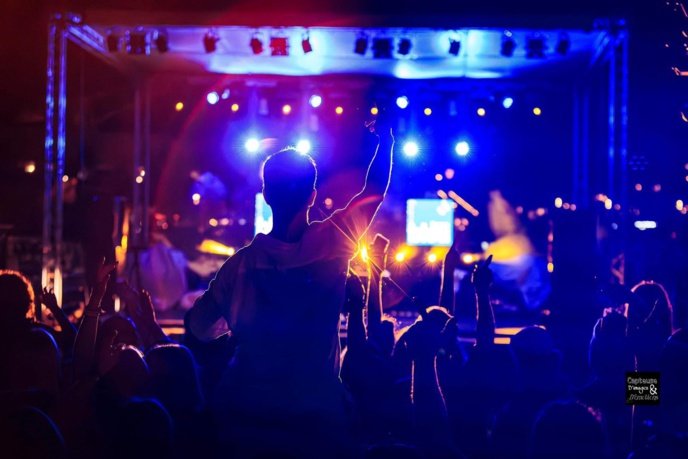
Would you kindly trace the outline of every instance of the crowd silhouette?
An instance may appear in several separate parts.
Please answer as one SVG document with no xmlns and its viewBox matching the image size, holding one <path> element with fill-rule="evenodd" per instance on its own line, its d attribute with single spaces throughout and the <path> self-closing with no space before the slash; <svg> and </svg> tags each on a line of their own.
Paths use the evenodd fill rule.
<svg viewBox="0 0 688 459">
<path fill-rule="evenodd" d="M 321 222 L 310 218 L 309 210 L 315 200 L 317 173 L 313 159 L 289 148 L 266 159 L 263 170 L 264 196 L 274 213 L 274 228 L 229 258 L 185 318 L 185 336 L 179 343 L 165 335 L 157 321 L 151 296 L 113 278 L 117 263 L 103 263 L 77 328 L 61 310 L 53 293 L 46 288 L 36 297 L 29 281 L 18 271 L 0 271 L 0 449 L 5 457 L 30 458 L 362 458 L 520 458 L 635 459 L 688 457 L 688 334 L 673 328 L 671 302 L 661 285 L 649 281 L 625 291 L 618 308 L 605 309 L 591 332 L 589 350 L 590 380 L 577 388 L 562 368 L 562 355 L 548 329 L 531 326 L 514 335 L 508 346 L 495 344 L 495 319 L 489 291 L 493 280 L 489 259 L 475 266 L 469 279 L 474 291 L 475 343 L 460 341 L 453 278 L 460 256 L 452 246 L 443 262 L 443 283 L 436 306 L 415 303 L 420 317 L 411 327 L 402 328 L 383 313 L 384 289 L 395 288 L 386 274 L 387 239 L 377 236 L 368 253 L 368 275 L 360 278 L 348 268 L 387 191 L 392 171 L 394 136 L 383 115 L 366 126 L 380 139 L 360 192 L 343 208 Z M 661 374 L 660 406 L 626 405 L 626 372 L 657 371 Z M 125 305 L 121 314 L 103 313 L 100 304 L 110 283 Z M 59 325 L 49 328 L 38 321 L 35 312 L 43 304 Z M 342 311 L 348 319 L 347 348 L 340 348 L 339 325 Z"/>
</svg>

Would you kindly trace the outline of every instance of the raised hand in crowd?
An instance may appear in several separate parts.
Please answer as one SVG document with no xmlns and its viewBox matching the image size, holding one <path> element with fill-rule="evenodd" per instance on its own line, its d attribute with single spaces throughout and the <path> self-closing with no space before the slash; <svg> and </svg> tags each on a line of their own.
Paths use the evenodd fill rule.
<svg viewBox="0 0 688 459">
<path fill-rule="evenodd" d="M 95 373 L 95 351 L 99 319 L 101 312 L 101 302 L 104 296 L 111 274 L 117 267 L 118 262 L 106 263 L 104 259 L 98 270 L 96 282 L 94 286 L 89 300 L 84 311 L 84 316 L 75 339 L 74 350 L 74 375 L 76 380 L 94 375 Z"/>
<path fill-rule="evenodd" d="M 52 289 L 44 287 L 40 298 L 41 303 L 46 306 L 49 311 L 53 316 L 60 326 L 63 336 L 63 345 L 65 349 L 71 351 L 77 332 L 76 328 L 61 307 L 57 304 L 57 299 Z"/>
<path fill-rule="evenodd" d="M 493 273 L 489 267 L 493 256 L 489 256 L 482 264 L 476 264 L 471 276 L 471 282 L 475 290 L 477 307 L 477 316 L 476 346 L 481 347 L 494 344 L 495 330 L 495 325 L 494 312 L 490 300 L 489 293 L 493 280 Z"/>
<path fill-rule="evenodd" d="M 379 345 L 382 341 L 380 325 L 381 326 L 383 312 L 382 291 L 382 284 L 386 275 L 387 259 L 387 254 L 390 240 L 380 234 L 376 234 L 374 241 L 370 246 L 369 254 L 368 273 L 367 317 L 368 331 L 369 338 Z"/>
<path fill-rule="evenodd" d="M 441 284 L 439 305 L 443 307 L 451 314 L 455 314 L 455 302 L 454 279 L 454 272 L 460 263 L 460 256 L 457 247 L 456 247 L 458 239 L 454 236 L 454 242 L 448 251 L 444 259 L 441 274 Z"/>
</svg>

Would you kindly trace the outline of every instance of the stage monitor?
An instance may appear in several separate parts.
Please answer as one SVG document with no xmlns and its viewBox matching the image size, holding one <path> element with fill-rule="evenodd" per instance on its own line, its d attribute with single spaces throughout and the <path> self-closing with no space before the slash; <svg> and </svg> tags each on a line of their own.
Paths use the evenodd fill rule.
<svg viewBox="0 0 688 459">
<path fill-rule="evenodd" d="M 451 246 L 453 242 L 454 230 L 454 208 L 453 201 L 441 199 L 408 199 L 407 206 L 406 243 L 411 246 Z"/>
<path fill-rule="evenodd" d="M 254 231 L 254 235 L 260 233 L 267 234 L 272 230 L 273 222 L 273 215 L 270 207 L 265 200 L 262 193 L 257 193 L 255 197 L 255 210 Z"/>
</svg>

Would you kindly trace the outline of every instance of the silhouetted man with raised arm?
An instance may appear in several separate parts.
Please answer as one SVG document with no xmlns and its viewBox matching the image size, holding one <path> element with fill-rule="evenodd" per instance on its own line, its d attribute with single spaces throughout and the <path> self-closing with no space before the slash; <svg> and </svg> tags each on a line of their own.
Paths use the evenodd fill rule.
<svg viewBox="0 0 688 459">
<path fill-rule="evenodd" d="M 298 457 L 335 457 L 334 452 L 346 444 L 347 406 L 339 375 L 339 319 L 344 300 L 349 261 L 358 251 L 358 240 L 367 230 L 382 202 L 389 185 L 392 165 L 393 138 L 391 128 L 380 117 L 369 128 L 381 138 L 369 167 L 363 188 L 345 207 L 323 221 L 309 221 L 309 210 L 315 200 L 317 171 L 313 159 L 290 148 L 268 157 L 263 167 L 263 194 L 273 213 L 273 229 L 268 235 L 258 234 L 251 243 L 226 261 L 207 290 L 196 302 L 187 318 L 190 331 L 201 340 L 211 340 L 231 330 L 237 344 L 236 353 L 216 393 L 216 404 L 224 410 L 220 416 L 221 429 L 242 447 L 262 445 L 264 451 L 284 450 Z M 255 454 L 257 450 L 248 448 L 246 455 Z"/>
</svg>

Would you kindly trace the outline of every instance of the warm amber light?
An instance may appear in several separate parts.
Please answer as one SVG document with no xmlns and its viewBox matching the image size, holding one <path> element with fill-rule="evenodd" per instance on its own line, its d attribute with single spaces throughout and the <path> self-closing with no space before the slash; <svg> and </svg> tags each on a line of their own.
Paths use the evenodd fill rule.
<svg viewBox="0 0 688 459">
<path fill-rule="evenodd" d="M 541 115 L 542 111 L 539 107 L 535 107 L 533 110 L 534 115 L 538 116 Z"/>
<path fill-rule="evenodd" d="M 433 263 L 435 263 L 437 260 L 437 255 L 434 253 L 430 253 L 427 258 L 428 262 Z"/>
<path fill-rule="evenodd" d="M 376 115 L 380 112 L 379 111 L 377 107 L 372 107 L 371 109 L 371 113 L 372 115 Z M 338 108 L 340 108 L 339 106 Z"/>
<path fill-rule="evenodd" d="M 239 105 L 237 103 L 233 103 L 235 104 L 232 104 L 231 109 L 233 112 L 237 112 L 239 109 Z"/>
<path fill-rule="evenodd" d="M 291 113 L 292 108 L 291 106 L 287 104 L 282 107 L 282 113 L 285 115 L 287 115 Z"/>
<path fill-rule="evenodd" d="M 341 115 L 343 112 L 343 108 L 341 106 L 337 106 L 339 107 L 336 107 L 335 111 L 337 115 Z"/>
<path fill-rule="evenodd" d="M 175 110 L 178 112 L 182 110 L 183 110 L 184 106 L 185 105 L 181 102 L 177 102 L 175 106 Z"/>
<path fill-rule="evenodd" d="M 483 108 L 478 108 L 477 112 L 478 116 L 482 116 L 481 117 L 485 116 L 486 112 L 487 111 Z"/>
<path fill-rule="evenodd" d="M 432 113 L 432 112 L 431 108 L 426 108 L 424 109 L 424 113 L 426 116 L 430 116 Z"/>
</svg>

